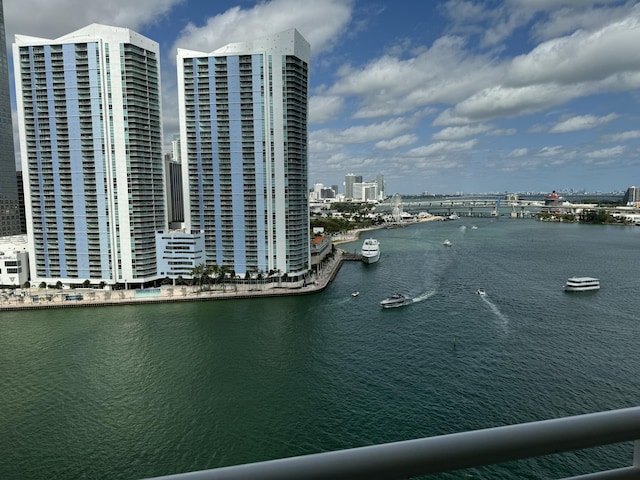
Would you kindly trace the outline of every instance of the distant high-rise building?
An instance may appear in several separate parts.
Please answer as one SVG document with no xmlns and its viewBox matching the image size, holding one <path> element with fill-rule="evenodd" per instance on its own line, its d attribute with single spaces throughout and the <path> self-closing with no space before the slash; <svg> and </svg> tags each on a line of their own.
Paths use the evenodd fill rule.
<svg viewBox="0 0 640 480">
<path fill-rule="evenodd" d="M 207 262 L 231 269 L 236 273 L 280 271 L 293 278 L 305 275 L 310 267 L 310 245 L 308 199 L 308 149 L 307 142 L 309 44 L 296 30 L 292 29 L 251 42 L 230 44 L 209 53 L 178 49 L 177 61 L 178 69 L 180 130 L 185 207 L 185 229 L 204 232 Z"/>
<path fill-rule="evenodd" d="M 376 176 L 376 177 L 378 200 L 384 200 L 384 199 L 386 195 L 386 187 L 384 179 L 384 175 L 380 174 Z"/>
<path fill-rule="evenodd" d="M 173 160 L 180 163 L 181 161 L 181 155 L 180 138 L 179 134 L 177 134 L 173 136 L 172 141 L 172 156 Z"/>
<path fill-rule="evenodd" d="M 635 205 L 640 204 L 640 187 L 632 186 L 627 189 L 623 198 L 623 204 L 628 205 Z"/>
<path fill-rule="evenodd" d="M 157 277 L 155 243 L 155 233 L 166 228 L 162 142 L 159 51 L 157 43 L 128 29 L 94 24 L 53 40 L 17 35 L 13 46 L 15 78 L 29 249 L 32 281 L 60 281 L 72 283 L 84 280 L 109 283 L 142 284 Z"/>
<path fill-rule="evenodd" d="M 345 176 L 345 198 L 352 199 L 356 198 L 354 188 L 354 184 L 358 183 L 362 183 L 362 176 L 350 173 Z"/>
<path fill-rule="evenodd" d="M 181 165 L 180 163 L 171 159 L 165 159 L 165 164 L 166 182 L 165 189 L 167 197 L 168 219 L 170 229 L 180 228 L 178 224 L 184 222 L 184 212 L 183 191 Z"/>
<path fill-rule="evenodd" d="M 0 237 L 14 235 L 21 233 L 20 222 L 18 189 L 16 178 L 16 165 L 11 108 L 9 79 L 6 44 L 3 8 L 2 0 L 0 0 L 0 46 L 2 46 L 0 53 Z"/>
</svg>

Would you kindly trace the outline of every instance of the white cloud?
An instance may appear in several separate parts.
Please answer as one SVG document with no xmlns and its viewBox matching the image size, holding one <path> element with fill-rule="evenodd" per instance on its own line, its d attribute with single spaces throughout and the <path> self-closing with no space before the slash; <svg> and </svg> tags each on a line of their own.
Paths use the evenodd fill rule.
<svg viewBox="0 0 640 480">
<path fill-rule="evenodd" d="M 380 57 L 359 68 L 345 66 L 338 70 L 338 79 L 330 91 L 334 95 L 357 96 L 361 101 L 354 118 L 372 118 L 405 113 L 432 104 L 450 104 L 463 100 L 483 86 L 491 85 L 498 81 L 502 74 L 502 69 L 493 65 L 490 58 L 469 54 L 465 49 L 464 39 L 456 37 L 446 36 L 438 39 L 431 48 L 422 50 L 410 58 L 402 59 L 387 55 Z"/>
<path fill-rule="evenodd" d="M 561 146 L 553 146 L 551 147 L 543 147 L 537 154 L 538 156 L 545 157 L 550 157 L 555 156 L 559 154 L 563 151 L 563 147 Z"/>
<path fill-rule="evenodd" d="M 465 142 L 451 142 L 445 141 L 437 142 L 424 146 L 418 147 L 409 151 L 406 156 L 415 157 L 424 157 L 454 152 L 461 152 L 471 150 L 477 143 L 476 138 Z"/>
<path fill-rule="evenodd" d="M 603 136 L 603 140 L 607 141 L 612 142 L 626 141 L 640 138 L 640 130 L 635 130 L 631 131 L 622 132 L 617 134 L 612 134 Z"/>
<path fill-rule="evenodd" d="M 593 115 L 581 115 L 568 118 L 560 122 L 551 128 L 550 132 L 555 133 L 563 133 L 591 129 L 603 124 L 611 122 L 619 116 L 611 112 L 611 114 L 601 117 L 597 117 Z"/>
<path fill-rule="evenodd" d="M 516 134 L 517 130 L 514 128 L 509 128 L 505 129 L 492 129 L 491 131 L 487 132 L 488 135 L 497 136 L 511 136 Z"/>
<path fill-rule="evenodd" d="M 517 158 L 525 156 L 529 153 L 527 148 L 519 148 L 511 151 L 507 156 L 510 158 Z"/>
<path fill-rule="evenodd" d="M 309 123 L 314 124 L 319 124 L 334 120 L 343 107 L 344 101 L 343 97 L 335 96 L 330 96 L 318 95 L 310 97 L 309 102 Z"/>
<path fill-rule="evenodd" d="M 535 113 L 566 102 L 584 95 L 590 90 L 584 85 L 576 85 L 571 88 L 553 84 L 546 85 L 534 85 L 518 88 L 511 88 L 500 86 L 495 86 L 479 91 L 450 109 L 446 110 L 436 118 L 433 125 L 450 125 L 476 122 Z"/>
<path fill-rule="evenodd" d="M 604 80 L 612 75 L 624 72 L 640 70 L 640 51 L 637 47 L 640 42 L 640 8 L 636 8 L 624 19 L 605 26 L 595 31 L 579 31 L 571 35 L 547 41 L 539 45 L 527 54 L 515 57 L 507 73 L 506 85 L 512 87 L 524 86 L 543 83 L 570 84 Z"/>
<path fill-rule="evenodd" d="M 45 38 L 57 38 L 93 23 L 99 23 L 138 30 L 143 26 L 152 24 L 169 13 L 172 8 L 185 0 L 137 0 L 133 2 L 129 0 L 57 0 L 53 1 L 43 0 L 3 0 L 7 44 L 13 43 L 15 33 Z"/>
<path fill-rule="evenodd" d="M 431 137 L 435 140 L 457 140 L 489 131 L 492 127 L 488 125 L 478 124 L 480 125 L 469 125 L 448 127 L 436 133 Z"/>
<path fill-rule="evenodd" d="M 353 0 L 324 0 L 320 2 L 313 0 L 273 0 L 269 2 L 260 2 L 248 10 L 237 6 L 232 8 L 223 13 L 207 19 L 202 25 L 188 24 L 174 44 L 174 50 L 178 47 L 199 51 L 209 52 L 230 43 L 254 40 L 273 33 L 296 28 L 311 45 L 314 55 L 331 49 L 344 31 L 352 18 Z"/>
<path fill-rule="evenodd" d="M 551 11 L 545 20 L 536 24 L 533 30 L 533 37 L 543 40 L 559 37 L 580 30 L 596 30 L 602 26 L 619 20 L 629 13 L 631 2 L 621 5 L 603 6 L 604 3 L 617 3 L 617 0 L 578 0 L 561 2 L 557 0 L 551 0 L 535 2 L 528 0 L 524 0 L 523 7 L 531 7 L 533 3 L 538 3 L 537 7 Z"/>
<path fill-rule="evenodd" d="M 623 154 L 625 150 L 625 146 L 617 146 L 609 148 L 586 153 L 585 156 L 590 159 L 606 159 L 619 156 Z"/>
<path fill-rule="evenodd" d="M 392 150 L 404 147 L 412 144 L 418 141 L 419 137 L 414 134 L 408 134 L 406 135 L 402 135 L 389 140 L 381 140 L 375 144 L 375 148 L 383 150 Z"/>
<path fill-rule="evenodd" d="M 409 118 L 394 118 L 382 122 L 371 124 L 351 127 L 343 130 L 329 129 L 322 129 L 311 132 L 310 136 L 313 141 L 318 142 L 323 142 L 327 144 L 338 144 L 342 145 L 355 144 L 360 144 L 372 141 L 376 141 L 395 137 L 414 126 L 414 120 Z"/>
</svg>

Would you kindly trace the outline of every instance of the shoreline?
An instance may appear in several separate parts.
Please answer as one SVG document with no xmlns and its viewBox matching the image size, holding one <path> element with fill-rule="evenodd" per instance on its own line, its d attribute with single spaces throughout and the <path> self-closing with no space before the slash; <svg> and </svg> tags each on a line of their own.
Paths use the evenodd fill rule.
<svg viewBox="0 0 640 480">
<path fill-rule="evenodd" d="M 212 290 L 196 286 L 175 286 L 171 285 L 139 290 L 112 290 L 80 289 L 55 290 L 49 289 L 28 289 L 28 295 L 4 296 L 0 302 L 0 311 L 39 310 L 57 308 L 87 308 L 112 306 L 222 300 L 276 297 L 313 294 L 324 290 L 337 274 L 345 260 L 343 256 L 344 251 L 337 248 L 334 256 L 325 263 L 307 284 L 296 283 L 295 286 L 287 287 L 276 284 L 263 285 L 237 284 L 214 285 Z"/>
<path fill-rule="evenodd" d="M 221 300 L 263 298 L 313 294 L 323 291 L 333 280 L 339 271 L 344 261 L 351 261 L 343 256 L 349 252 L 337 247 L 334 255 L 319 268 L 318 272 L 312 275 L 307 283 L 298 281 L 295 285 L 283 287 L 281 282 L 265 284 L 234 284 L 214 285 L 211 290 L 196 286 L 179 286 L 171 285 L 139 290 L 100 290 L 87 288 L 59 290 L 34 288 L 26 289 L 27 295 L 5 295 L 0 298 L 0 311 L 39 310 L 57 308 L 88 308 L 114 306 Z M 362 232 L 391 228 L 402 228 L 416 224 L 430 221 L 441 220 L 441 217 L 430 217 L 413 222 L 394 226 L 384 225 L 352 230 L 338 237 L 332 237 L 333 246 L 358 240 Z"/>
</svg>

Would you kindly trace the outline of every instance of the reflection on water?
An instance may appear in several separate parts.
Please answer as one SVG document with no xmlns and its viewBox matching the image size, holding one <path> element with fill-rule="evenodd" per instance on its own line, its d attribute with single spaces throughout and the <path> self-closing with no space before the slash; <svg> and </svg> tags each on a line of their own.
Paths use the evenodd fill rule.
<svg viewBox="0 0 640 480">
<path fill-rule="evenodd" d="M 374 265 L 346 261 L 333 283 L 323 293 L 298 297 L 2 313 L 0 320 L 0 416 L 2 420 L 0 478 L 139 478 L 401 440 L 636 405 L 640 389 L 637 312 L 640 306 L 637 270 L 639 229 L 547 224 L 524 220 L 462 219 L 452 222 L 432 222 L 401 229 L 373 231 L 382 246 L 381 261 Z M 625 446 L 533 460 L 455 474 L 442 478 L 555 478 L 628 464 L 630 451 Z M 566 295 L 562 290 L 565 279 L 578 273 L 601 278 L 602 290 L 590 296 Z M 396 291 L 415 299 L 408 308 L 381 309 L 378 302 Z M 488 289 L 486 298 L 475 293 L 479 286 Z M 344 246 L 347 251 L 359 248 L 360 241 Z M 443 238 L 450 238 L 453 248 L 442 247 Z"/>
</svg>

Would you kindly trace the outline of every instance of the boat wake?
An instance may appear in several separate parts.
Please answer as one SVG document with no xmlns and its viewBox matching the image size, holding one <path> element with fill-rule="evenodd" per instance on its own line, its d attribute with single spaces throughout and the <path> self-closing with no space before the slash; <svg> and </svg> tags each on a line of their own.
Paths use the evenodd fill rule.
<svg viewBox="0 0 640 480">
<path fill-rule="evenodd" d="M 509 320 L 507 316 L 503 314 L 497 306 L 487 296 L 481 295 L 480 297 L 489 307 L 499 320 L 499 323 L 505 330 L 509 323 Z"/>
<path fill-rule="evenodd" d="M 417 296 L 413 297 L 413 303 L 415 303 L 423 301 L 428 299 L 435 295 L 436 291 L 434 288 L 433 290 L 429 291 Z"/>
</svg>

